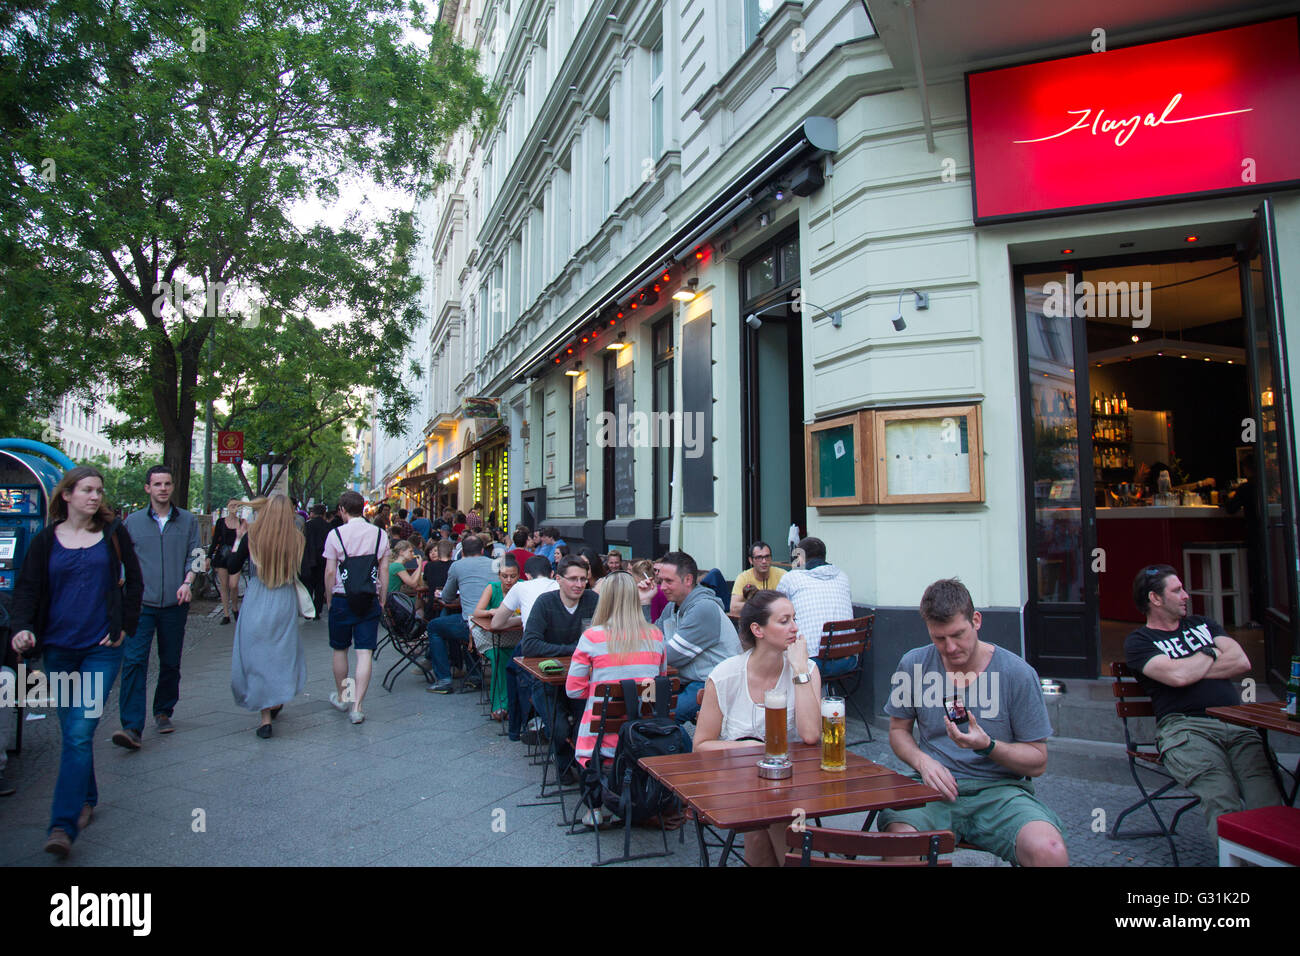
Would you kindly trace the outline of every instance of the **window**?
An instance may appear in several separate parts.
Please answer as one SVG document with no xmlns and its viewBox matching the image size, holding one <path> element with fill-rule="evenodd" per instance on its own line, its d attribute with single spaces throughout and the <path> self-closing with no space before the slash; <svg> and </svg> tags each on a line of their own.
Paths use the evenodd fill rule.
<svg viewBox="0 0 1300 956">
<path fill-rule="evenodd" d="M 799 249 L 797 236 L 776 247 L 771 248 L 760 257 L 743 264 L 742 269 L 744 284 L 743 295 L 746 301 L 754 299 L 782 285 L 799 281 Z"/>
<path fill-rule="evenodd" d="M 667 517 L 671 514 L 671 487 L 674 459 L 673 450 L 678 436 L 673 433 L 672 414 L 674 407 L 673 384 L 673 359 L 672 318 L 661 319 L 653 328 L 653 409 L 655 413 L 649 437 L 654 450 L 653 461 L 654 515 L 656 519 Z"/>
<path fill-rule="evenodd" d="M 759 32 L 769 19 L 779 4 L 780 0 L 744 0 L 744 45 L 747 49 L 756 39 Z"/>
<path fill-rule="evenodd" d="M 662 35 L 655 43 L 651 51 L 651 100 L 650 104 L 651 126 L 651 158 L 657 161 L 664 150 L 664 84 L 663 80 L 664 64 L 664 53 Z"/>
</svg>

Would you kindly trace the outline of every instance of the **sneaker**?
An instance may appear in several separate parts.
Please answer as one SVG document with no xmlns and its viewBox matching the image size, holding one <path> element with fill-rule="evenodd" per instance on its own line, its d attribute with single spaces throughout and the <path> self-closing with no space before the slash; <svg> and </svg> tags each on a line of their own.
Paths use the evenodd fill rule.
<svg viewBox="0 0 1300 956">
<path fill-rule="evenodd" d="M 337 710 L 341 712 L 346 712 L 349 708 L 347 703 L 342 701 L 337 691 L 335 692 L 331 692 L 329 699 L 330 704 Z"/>
<path fill-rule="evenodd" d="M 8 796 L 13 794 L 16 792 L 16 788 L 5 778 L 3 774 L 0 774 L 0 796 Z"/>
<path fill-rule="evenodd" d="M 169 734 L 174 732 L 175 728 L 170 718 L 164 714 L 157 714 L 155 718 L 158 734 Z"/>
<path fill-rule="evenodd" d="M 71 839 L 67 832 L 61 828 L 55 827 L 50 832 L 44 848 L 45 852 L 49 853 L 61 859 L 66 858 L 70 851 L 72 843 Z"/>
<path fill-rule="evenodd" d="M 453 693 L 453 685 L 450 679 L 437 682 L 426 688 L 427 692 L 446 695 Z"/>
<path fill-rule="evenodd" d="M 349 720 L 354 725 L 360 724 L 364 721 L 365 717 L 364 713 L 358 710 L 350 711 Z"/>
<path fill-rule="evenodd" d="M 139 732 L 125 728 L 114 732 L 111 739 L 114 744 L 130 750 L 137 750 L 141 749 L 141 738 Z"/>
<path fill-rule="evenodd" d="M 600 827 L 605 821 L 605 817 L 603 808 L 594 808 L 586 811 L 580 819 L 580 824 L 590 827 Z"/>
<path fill-rule="evenodd" d="M 463 684 L 463 691 L 477 691 L 481 689 L 481 683 L 478 679 L 472 678 L 466 678 Z"/>
<path fill-rule="evenodd" d="M 94 813 L 92 804 L 85 803 L 80 812 L 77 823 L 79 832 L 85 830 L 93 820 Z"/>
</svg>

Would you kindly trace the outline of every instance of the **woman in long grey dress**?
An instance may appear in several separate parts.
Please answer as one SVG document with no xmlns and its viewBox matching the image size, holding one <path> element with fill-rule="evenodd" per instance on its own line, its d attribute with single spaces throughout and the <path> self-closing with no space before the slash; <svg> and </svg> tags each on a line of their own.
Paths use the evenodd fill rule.
<svg viewBox="0 0 1300 956">
<path fill-rule="evenodd" d="M 256 732 L 263 740 L 272 736 L 272 722 L 285 703 L 304 690 L 306 679 L 305 655 L 299 636 L 299 607 L 295 583 L 304 547 L 304 536 L 295 528 L 293 506 L 285 495 L 281 494 L 249 503 L 256 509 L 253 523 L 241 525 L 241 536 L 228 563 L 228 570 L 236 574 L 247 561 L 251 567 L 247 589 L 235 631 L 232 658 L 232 691 L 235 701 L 245 709 L 261 711 L 261 723 Z"/>
</svg>

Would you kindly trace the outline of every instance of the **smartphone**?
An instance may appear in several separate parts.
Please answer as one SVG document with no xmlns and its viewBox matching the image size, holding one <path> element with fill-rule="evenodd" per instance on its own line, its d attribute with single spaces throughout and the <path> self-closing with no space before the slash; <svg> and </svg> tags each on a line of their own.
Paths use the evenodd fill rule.
<svg viewBox="0 0 1300 956">
<path fill-rule="evenodd" d="M 948 718 L 952 723 L 958 726 L 965 726 L 969 720 L 969 716 L 962 700 L 958 697 L 953 697 L 944 699 L 945 712 Z"/>
</svg>

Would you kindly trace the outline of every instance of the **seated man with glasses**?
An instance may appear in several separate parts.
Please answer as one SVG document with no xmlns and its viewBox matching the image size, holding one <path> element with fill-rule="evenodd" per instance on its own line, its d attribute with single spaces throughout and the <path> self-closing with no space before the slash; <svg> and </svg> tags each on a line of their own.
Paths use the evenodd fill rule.
<svg viewBox="0 0 1300 956">
<path fill-rule="evenodd" d="M 1124 647 L 1128 666 L 1151 699 L 1157 720 L 1156 742 L 1165 767 L 1184 788 L 1200 798 L 1212 844 L 1217 845 L 1217 817 L 1223 813 L 1281 804 L 1282 800 L 1259 734 L 1248 728 L 1235 726 L 1205 715 L 1209 707 L 1241 704 L 1240 688 L 1235 679 L 1249 673 L 1251 665 L 1241 646 L 1214 620 L 1188 614 L 1190 597 L 1173 567 L 1156 564 L 1140 570 L 1132 586 L 1135 604 L 1146 616 L 1146 624 L 1128 635 Z"/>
<path fill-rule="evenodd" d="M 557 568 L 559 587 L 537 596 L 528 614 L 520 647 L 522 657 L 560 658 L 572 655 L 585 628 L 590 626 L 598 601 L 597 593 L 587 589 L 588 571 L 586 562 L 575 556 L 560 558 Z M 560 686 L 538 682 L 533 686 L 532 703 L 548 735 L 553 741 L 559 780 L 568 783 L 577 783 L 574 749 L 569 739 L 571 727 L 582 714 L 586 702 L 569 699 Z M 549 725 L 553 712 L 555 716 L 555 727 Z"/>
<path fill-rule="evenodd" d="M 751 544 L 749 550 L 749 559 L 751 567 L 740 574 L 733 585 L 730 603 L 730 613 L 737 616 L 750 596 L 760 590 L 775 590 L 785 573 L 784 569 L 772 567 L 772 549 L 766 542 L 759 540 Z"/>
</svg>

